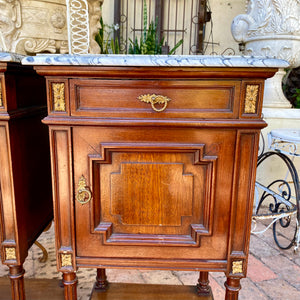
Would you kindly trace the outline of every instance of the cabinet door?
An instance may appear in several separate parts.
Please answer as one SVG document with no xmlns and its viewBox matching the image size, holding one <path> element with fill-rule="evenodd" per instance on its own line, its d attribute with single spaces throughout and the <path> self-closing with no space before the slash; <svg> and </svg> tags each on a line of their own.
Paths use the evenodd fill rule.
<svg viewBox="0 0 300 300">
<path fill-rule="evenodd" d="M 225 130 L 221 132 L 211 129 L 158 128 L 152 127 L 139 128 L 135 127 L 122 128 L 112 127 L 73 127 L 74 175 L 75 194 L 79 201 L 75 201 L 76 235 L 76 251 L 78 257 L 125 258 L 133 257 L 147 259 L 165 259 L 176 257 L 180 259 L 226 259 L 231 196 L 233 176 L 233 162 L 236 134 L 235 130 Z"/>
</svg>

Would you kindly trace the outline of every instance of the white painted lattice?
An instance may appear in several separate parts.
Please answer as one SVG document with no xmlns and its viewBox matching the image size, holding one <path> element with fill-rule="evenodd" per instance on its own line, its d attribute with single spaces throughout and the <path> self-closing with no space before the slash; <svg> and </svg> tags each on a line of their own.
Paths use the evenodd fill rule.
<svg viewBox="0 0 300 300">
<path fill-rule="evenodd" d="M 69 51 L 70 54 L 87 54 L 89 51 L 89 42 L 90 38 L 89 27 L 89 15 L 88 4 L 87 0 L 66 0 L 67 7 L 68 29 Z"/>
</svg>

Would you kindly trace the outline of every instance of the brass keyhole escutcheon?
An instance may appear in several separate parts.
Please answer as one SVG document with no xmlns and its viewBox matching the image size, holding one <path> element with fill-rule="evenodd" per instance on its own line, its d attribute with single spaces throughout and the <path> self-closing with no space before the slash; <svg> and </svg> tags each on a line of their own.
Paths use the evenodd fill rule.
<svg viewBox="0 0 300 300">
<path fill-rule="evenodd" d="M 87 186 L 86 185 L 86 180 L 83 175 L 82 175 L 79 180 L 78 185 L 76 196 L 76 200 L 83 205 L 84 204 L 88 203 L 91 200 L 92 196 L 91 192 Z"/>
<path fill-rule="evenodd" d="M 161 112 L 165 110 L 167 107 L 169 101 L 171 101 L 171 99 L 165 96 L 153 94 L 144 94 L 146 95 L 141 95 L 137 98 L 141 101 L 146 103 L 150 103 L 153 110 L 157 112 Z M 163 105 L 163 107 L 161 108 L 157 108 L 156 105 Z"/>
</svg>

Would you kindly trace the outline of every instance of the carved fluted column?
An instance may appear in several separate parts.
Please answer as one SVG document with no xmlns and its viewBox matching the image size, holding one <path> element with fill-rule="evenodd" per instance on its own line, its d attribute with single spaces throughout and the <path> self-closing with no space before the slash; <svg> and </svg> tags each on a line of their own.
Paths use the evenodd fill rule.
<svg viewBox="0 0 300 300">
<path fill-rule="evenodd" d="M 265 56 L 287 60 L 292 68 L 298 67 L 300 63 L 300 0 L 247 0 L 247 14 L 238 15 L 233 21 L 232 26 L 232 34 L 234 38 L 240 45 L 243 54 L 253 56 Z M 264 107 L 290 108 L 290 104 L 283 94 L 281 86 L 282 78 L 285 73 L 284 69 L 279 71 L 273 78 L 266 81 L 264 103 Z"/>
</svg>

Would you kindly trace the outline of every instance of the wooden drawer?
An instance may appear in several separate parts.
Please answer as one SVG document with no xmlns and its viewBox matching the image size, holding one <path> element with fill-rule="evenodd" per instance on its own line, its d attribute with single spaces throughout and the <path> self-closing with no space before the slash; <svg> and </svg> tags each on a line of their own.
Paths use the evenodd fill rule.
<svg viewBox="0 0 300 300">
<path fill-rule="evenodd" d="M 72 79 L 70 83 L 71 115 L 74 116 L 125 118 L 209 118 L 230 119 L 238 117 L 239 107 L 240 81 L 218 81 L 174 80 L 132 80 Z"/>
</svg>

